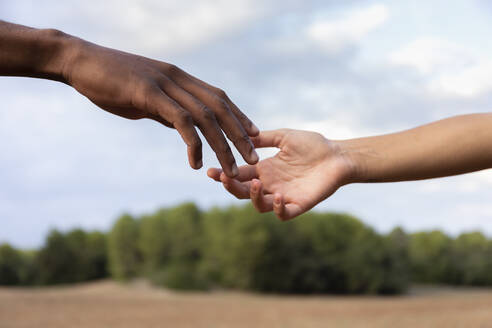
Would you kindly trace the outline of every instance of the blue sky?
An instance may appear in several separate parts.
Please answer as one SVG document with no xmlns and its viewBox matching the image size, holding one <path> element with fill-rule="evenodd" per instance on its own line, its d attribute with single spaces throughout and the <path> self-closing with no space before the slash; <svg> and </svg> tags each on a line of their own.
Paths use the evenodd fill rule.
<svg viewBox="0 0 492 328">
<path fill-rule="evenodd" d="M 226 90 L 230 96 L 262 129 L 286 127 L 315 130 L 332 139 L 350 138 L 395 131 L 453 115 L 492 110 L 492 45 L 490 41 L 492 6 L 486 1 L 263 1 L 256 0 L 210 1 L 21 1 L 0 2 L 0 19 L 36 27 L 53 27 L 100 44 L 174 63 L 191 73 Z M 121 212 L 140 214 L 188 200 L 196 201 L 202 207 L 239 203 L 206 177 L 205 170 L 194 171 L 187 166 L 186 150 L 176 132 L 149 121 L 128 121 L 102 111 L 67 86 L 50 81 L 0 77 L 3 106 L 0 110 L 0 239 L 22 247 L 39 246 L 49 228 L 66 229 L 76 227 L 106 229 Z M 351 212 L 382 232 L 400 224 L 409 231 L 438 228 L 453 234 L 478 229 L 492 236 L 492 174 L 491 170 L 456 177 L 427 181 L 387 184 L 362 184 L 346 186 L 315 209 Z M 210 149 L 205 146 L 205 167 L 218 165 Z M 273 152 L 261 150 L 260 155 L 265 156 Z"/>
</svg>

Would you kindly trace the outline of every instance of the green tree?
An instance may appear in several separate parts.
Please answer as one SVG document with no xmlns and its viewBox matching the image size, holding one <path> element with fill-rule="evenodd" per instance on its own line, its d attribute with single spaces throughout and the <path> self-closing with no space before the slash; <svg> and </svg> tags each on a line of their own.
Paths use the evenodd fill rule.
<svg viewBox="0 0 492 328">
<path fill-rule="evenodd" d="M 22 282 L 21 273 L 22 268 L 23 264 L 23 260 L 20 252 L 15 249 L 8 244 L 0 244 L 0 285 L 17 285 Z"/>
<path fill-rule="evenodd" d="M 451 257 L 452 245 L 452 239 L 440 231 L 435 230 L 430 232 L 421 232 L 415 233 L 410 236 L 409 252 L 411 264 L 412 278 L 414 282 L 431 283 L 446 283 L 450 282 Z"/>
<path fill-rule="evenodd" d="M 88 261 L 88 265 L 86 269 L 86 279 L 91 280 L 104 278 L 108 276 L 108 272 L 107 239 L 106 234 L 98 231 L 94 231 L 86 234 L 85 252 L 87 255 Z"/>
<path fill-rule="evenodd" d="M 397 294 L 405 292 L 409 285 L 411 280 L 411 266 L 409 252 L 409 236 L 400 228 L 394 228 L 388 235 L 384 237 L 385 250 L 382 263 L 381 263 L 383 270 L 383 282 L 379 289 L 379 293 L 390 294 Z"/>
<path fill-rule="evenodd" d="M 49 234 L 43 247 L 34 257 L 34 263 L 37 274 L 36 282 L 40 284 L 58 284 L 79 282 L 102 278 L 106 276 L 106 245 L 104 233 L 96 232 L 87 233 L 81 229 L 75 229 L 64 234 L 58 231 L 54 230 Z"/>
<path fill-rule="evenodd" d="M 206 282 L 199 267 L 202 257 L 203 239 L 202 214 L 199 208 L 191 203 L 185 203 L 176 207 L 158 212 L 155 216 L 144 218 L 141 237 L 145 239 L 140 242 L 144 255 L 147 268 L 153 268 L 154 272 L 150 275 L 154 283 L 177 289 L 206 289 Z"/>
<path fill-rule="evenodd" d="M 36 269 L 38 273 L 37 278 L 37 282 L 40 284 L 57 284 L 74 282 L 74 264 L 77 260 L 74 253 L 63 234 L 56 230 L 52 230 L 47 237 L 44 247 L 40 250 L 35 259 L 36 265 Z"/>
<path fill-rule="evenodd" d="M 488 285 L 492 280 L 492 274 L 490 268 L 492 253 L 489 242 L 485 236 L 480 232 L 461 233 L 452 243 L 451 266 L 449 274 L 452 277 L 450 283 L 468 285 Z"/>
<path fill-rule="evenodd" d="M 166 219 L 168 211 L 167 209 L 163 209 L 156 212 L 155 214 L 146 216 L 141 219 L 140 226 L 139 242 L 138 240 L 139 249 L 142 255 L 143 266 L 144 273 L 147 275 L 151 275 L 158 270 L 161 266 L 166 264 L 170 258 L 171 242 L 165 235 L 168 231 Z"/>
<path fill-rule="evenodd" d="M 206 214 L 204 220 L 204 231 L 205 239 L 203 269 L 214 284 L 228 287 L 243 288 L 251 288 L 255 285 L 253 273 L 264 254 L 268 237 L 267 224 L 267 219 L 264 215 L 260 215 L 250 206 L 246 207 L 230 207 L 226 209 L 213 209 Z"/>
<path fill-rule="evenodd" d="M 138 246 L 139 226 L 137 221 L 131 215 L 122 215 L 116 222 L 109 234 L 108 243 L 108 250 L 109 270 L 112 277 L 118 280 L 126 280 L 135 277 L 139 273 L 141 262 L 141 255 Z"/>
</svg>

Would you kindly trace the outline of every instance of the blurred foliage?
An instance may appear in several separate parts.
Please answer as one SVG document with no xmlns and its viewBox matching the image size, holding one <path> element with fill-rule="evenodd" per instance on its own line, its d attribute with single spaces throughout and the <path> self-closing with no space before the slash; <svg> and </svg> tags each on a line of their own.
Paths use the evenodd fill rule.
<svg viewBox="0 0 492 328">
<path fill-rule="evenodd" d="M 141 254 L 138 247 L 139 227 L 139 221 L 128 215 L 123 215 L 118 219 L 109 233 L 108 240 L 108 252 L 109 270 L 112 277 L 118 280 L 127 280 L 131 278 L 136 277 L 141 269 Z"/>
<path fill-rule="evenodd" d="M 21 277 L 21 273 L 24 265 L 22 256 L 20 252 L 7 244 L 2 244 L 0 247 L 0 284 L 9 286 L 10 285 L 19 285 L 22 281 Z"/>
<path fill-rule="evenodd" d="M 394 294 L 405 292 L 410 282 L 463 285 L 492 286 L 492 241 L 479 232 L 463 233 L 454 239 L 439 231 L 413 233 L 408 235 L 399 227 L 387 234 L 379 234 L 354 217 L 346 214 L 309 212 L 294 220 L 282 223 L 272 214 L 258 214 L 251 206 L 220 208 L 213 208 L 204 212 L 191 202 L 176 207 L 162 209 L 154 213 L 137 218 L 126 214 L 118 218 L 108 234 L 77 229 L 64 233 L 54 230 L 48 235 L 44 246 L 39 251 L 19 251 L 6 244 L 0 245 L 0 285 L 42 285 L 78 282 L 109 277 L 123 281 L 141 276 L 160 286 L 177 289 L 199 290 L 219 288 L 229 288 L 278 293 L 349 293 Z"/>
<path fill-rule="evenodd" d="M 48 235 L 46 243 L 36 255 L 34 258 L 34 266 L 35 274 L 33 283 L 41 285 L 71 283 L 99 279 L 107 276 L 106 236 L 100 232 L 86 232 L 80 229 L 76 229 L 64 234 L 58 231 L 54 230 Z"/>
</svg>

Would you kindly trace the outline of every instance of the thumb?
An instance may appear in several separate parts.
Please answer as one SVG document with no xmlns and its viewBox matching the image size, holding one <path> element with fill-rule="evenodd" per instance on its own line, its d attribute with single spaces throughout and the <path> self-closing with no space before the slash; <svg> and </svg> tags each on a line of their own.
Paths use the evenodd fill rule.
<svg viewBox="0 0 492 328">
<path fill-rule="evenodd" d="M 273 147 L 279 148 L 282 141 L 284 137 L 289 131 L 289 129 L 276 129 L 278 130 L 261 131 L 259 135 L 251 138 L 256 148 L 260 148 Z"/>
</svg>

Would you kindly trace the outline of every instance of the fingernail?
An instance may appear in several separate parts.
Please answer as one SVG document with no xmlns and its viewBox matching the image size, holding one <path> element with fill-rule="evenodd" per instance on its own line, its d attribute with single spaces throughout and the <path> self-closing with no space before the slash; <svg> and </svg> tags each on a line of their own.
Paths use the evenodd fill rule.
<svg viewBox="0 0 492 328">
<path fill-rule="evenodd" d="M 201 160 L 200 159 L 197 163 L 197 168 L 201 168 L 203 165 L 203 161 Z"/>
<path fill-rule="evenodd" d="M 237 165 L 234 163 L 232 166 L 232 174 L 235 176 L 237 176 L 239 173 Z"/>
</svg>

